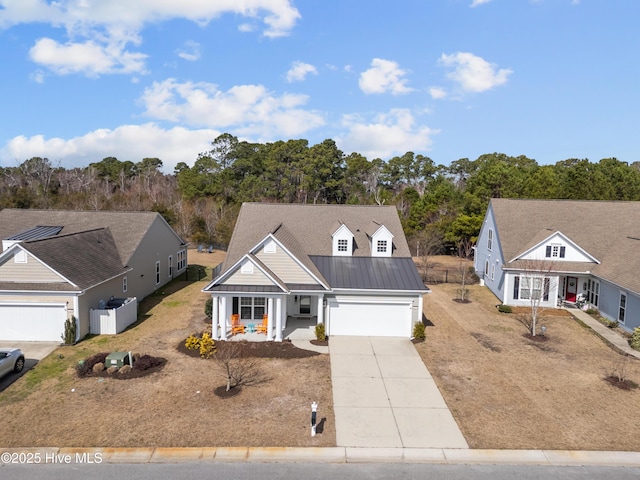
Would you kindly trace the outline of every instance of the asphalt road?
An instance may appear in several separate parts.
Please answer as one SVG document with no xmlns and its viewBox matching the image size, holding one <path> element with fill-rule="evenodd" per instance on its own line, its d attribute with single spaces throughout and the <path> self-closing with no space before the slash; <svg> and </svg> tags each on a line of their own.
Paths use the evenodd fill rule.
<svg viewBox="0 0 640 480">
<path fill-rule="evenodd" d="M 501 466 L 401 464 L 321 464 L 287 463 L 214 463 L 200 462 L 196 463 L 166 464 L 108 464 L 92 465 L 82 464 L 0 465 L 0 478 L 63 480 L 110 480 L 120 478 L 131 480 L 173 480 L 177 478 L 188 478 L 234 480 L 268 480 L 272 479 L 291 480 L 324 480 L 328 478 L 354 480 L 391 480 L 396 479 L 445 480 L 587 480 L 591 479 L 624 480 L 640 480 L 640 468 L 606 467 Z"/>
</svg>

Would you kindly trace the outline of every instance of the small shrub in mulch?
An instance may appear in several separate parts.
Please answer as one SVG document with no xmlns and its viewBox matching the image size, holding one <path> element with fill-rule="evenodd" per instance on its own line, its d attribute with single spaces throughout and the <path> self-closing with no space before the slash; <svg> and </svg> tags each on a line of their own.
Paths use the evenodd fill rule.
<svg viewBox="0 0 640 480">
<path fill-rule="evenodd" d="M 472 303 L 472 301 L 468 299 L 465 299 L 455 298 L 451 300 L 453 301 L 460 304 L 467 304 Z"/>
<path fill-rule="evenodd" d="M 638 384 L 630 380 L 626 379 L 622 379 L 622 380 L 615 376 L 609 376 L 604 378 L 605 381 L 612 385 L 620 389 L 629 391 L 638 388 Z"/>
<path fill-rule="evenodd" d="M 228 344 L 238 345 L 237 350 L 237 358 L 271 358 L 288 359 L 303 358 L 320 355 L 320 353 L 297 348 L 289 341 L 278 342 L 272 341 L 253 342 L 243 341 L 227 341 L 219 340 L 215 342 L 216 352 L 224 352 L 225 346 Z M 177 346 L 177 350 L 186 355 L 193 357 L 200 357 L 199 352 L 195 350 L 190 350 L 185 347 L 185 341 L 181 341 Z M 213 354 L 210 358 L 214 358 L 217 354 Z"/>
</svg>

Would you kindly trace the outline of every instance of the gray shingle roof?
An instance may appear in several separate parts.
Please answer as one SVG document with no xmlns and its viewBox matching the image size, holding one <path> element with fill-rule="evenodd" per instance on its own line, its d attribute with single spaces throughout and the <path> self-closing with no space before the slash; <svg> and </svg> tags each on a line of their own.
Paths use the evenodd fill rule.
<svg viewBox="0 0 640 480">
<path fill-rule="evenodd" d="M 33 210 L 28 209 L 3 209 L 0 213 L 0 239 L 5 239 L 40 225 L 55 225 L 63 227 L 58 235 L 63 235 L 101 228 L 109 228 L 120 256 L 122 265 L 126 265 L 154 221 L 160 215 L 155 212 L 126 212 L 92 211 Z"/>
<path fill-rule="evenodd" d="M 398 290 L 426 290 L 413 263 L 396 209 L 392 206 L 370 206 L 244 203 L 240 211 L 221 274 L 229 269 L 270 233 L 317 277 L 332 288 L 352 288 Z M 370 240 L 369 235 L 377 230 L 383 224 L 393 235 L 392 258 L 371 258 Z M 332 257 L 333 251 L 332 235 L 342 223 L 354 234 L 355 249 L 352 257 Z M 351 268 L 354 275 L 347 275 Z M 209 291 L 219 287 L 207 287 Z M 297 289 L 292 284 L 287 287 Z"/>
<path fill-rule="evenodd" d="M 53 237 L 46 239 L 23 242 L 21 246 L 47 265 L 82 289 L 90 288 L 108 279 L 113 278 L 130 270 L 122 265 L 114 240 L 109 229 L 102 228 L 95 230 Z"/>
<path fill-rule="evenodd" d="M 636 292 L 640 292 L 640 258 L 637 254 L 640 250 L 640 239 L 640 202 L 556 200 L 503 199 L 492 199 L 491 203 L 504 259 L 508 262 L 527 249 L 543 240 L 555 232 L 559 231 L 596 258 L 601 264 L 582 264 L 582 271 L 590 271 L 595 275 Z M 571 265 L 570 268 L 581 268 L 581 265 Z M 515 262 L 506 267 L 516 266 Z"/>
<path fill-rule="evenodd" d="M 228 269 L 268 234 L 275 232 L 274 236 L 284 242 L 292 235 L 295 239 L 294 255 L 304 262 L 307 255 L 332 255 L 332 236 L 340 222 L 345 224 L 354 235 L 356 247 L 352 256 L 370 256 L 369 240 L 366 231 L 373 221 L 385 225 L 394 236 L 393 243 L 394 249 L 392 255 L 399 257 L 411 257 L 396 209 L 392 206 L 317 205 L 301 204 L 278 204 L 244 203 L 240 211 L 225 260 L 224 268 Z M 316 269 L 310 260 L 305 266 Z M 283 235 L 277 234 L 282 228 Z"/>
</svg>

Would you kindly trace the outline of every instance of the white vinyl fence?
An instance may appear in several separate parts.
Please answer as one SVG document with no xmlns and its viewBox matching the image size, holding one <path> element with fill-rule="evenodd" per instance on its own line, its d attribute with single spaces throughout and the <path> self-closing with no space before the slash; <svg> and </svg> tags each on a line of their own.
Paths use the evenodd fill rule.
<svg viewBox="0 0 640 480">
<path fill-rule="evenodd" d="M 117 308 L 94 309 L 90 309 L 90 334 L 116 334 L 121 332 L 137 320 L 137 299 L 134 297 L 126 299 L 126 303 Z"/>
</svg>

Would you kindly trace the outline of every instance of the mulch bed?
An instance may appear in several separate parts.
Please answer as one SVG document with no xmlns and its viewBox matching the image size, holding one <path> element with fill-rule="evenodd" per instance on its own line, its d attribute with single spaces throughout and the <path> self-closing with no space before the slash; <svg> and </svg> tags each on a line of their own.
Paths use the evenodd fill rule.
<svg viewBox="0 0 640 480">
<path fill-rule="evenodd" d="M 223 399 L 227 398 L 231 398 L 241 393 L 243 387 L 239 386 L 236 386 L 227 391 L 225 385 L 218 387 L 214 389 L 214 394 L 218 397 Z"/>
<path fill-rule="evenodd" d="M 619 378 L 615 376 L 609 376 L 603 379 L 613 386 L 623 390 L 629 391 L 638 388 L 638 384 L 632 381 L 627 379 L 623 380 L 619 380 Z"/>
<path fill-rule="evenodd" d="M 549 337 L 545 335 L 539 334 L 534 336 L 530 333 L 527 333 L 522 336 L 524 337 L 531 341 L 541 343 L 549 341 Z"/>
<path fill-rule="evenodd" d="M 280 342 L 270 341 L 257 342 L 239 341 L 240 342 L 219 340 L 214 342 L 217 352 L 223 352 L 227 345 L 233 345 L 237 350 L 237 358 L 268 358 L 291 359 L 310 357 L 320 355 L 320 353 L 297 348 L 291 343 L 287 341 Z M 178 344 L 177 349 L 179 352 L 192 357 L 200 357 L 198 350 L 190 350 L 185 347 L 185 340 Z"/>
<path fill-rule="evenodd" d="M 106 369 L 99 372 L 95 372 L 91 370 L 83 374 L 77 373 L 80 378 L 94 377 L 99 378 L 111 378 L 119 380 L 125 380 L 146 377 L 163 369 L 167 362 L 167 359 L 159 357 L 153 357 L 158 362 L 155 366 L 142 370 L 134 368 L 123 373 L 122 374 L 119 370 L 113 373 L 109 373 Z"/>
</svg>

